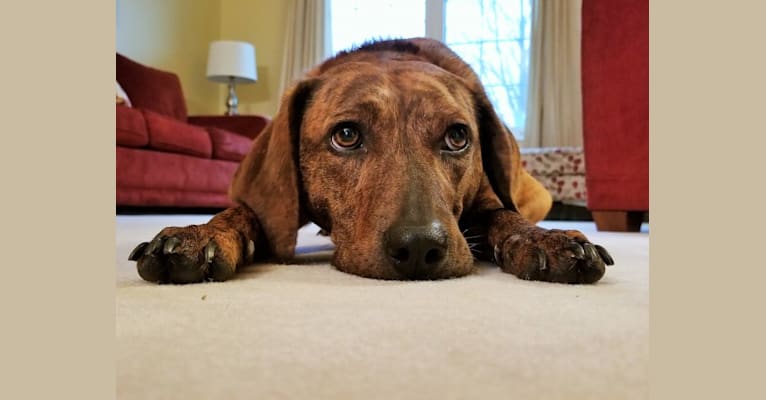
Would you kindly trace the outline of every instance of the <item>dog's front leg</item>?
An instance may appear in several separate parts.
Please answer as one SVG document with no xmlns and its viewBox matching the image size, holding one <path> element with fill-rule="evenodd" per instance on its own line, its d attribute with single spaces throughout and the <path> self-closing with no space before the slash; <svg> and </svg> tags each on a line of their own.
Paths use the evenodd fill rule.
<svg viewBox="0 0 766 400">
<path fill-rule="evenodd" d="M 263 256 L 266 248 L 261 230 L 255 215 L 248 207 L 239 205 L 225 210 L 217 214 L 206 224 L 183 227 L 167 227 L 160 231 L 151 242 L 140 243 L 131 253 L 129 259 L 137 262 L 138 274 L 147 281 L 163 283 L 192 283 L 207 280 L 223 281 L 233 276 L 238 267 L 251 263 L 256 255 Z"/>
<path fill-rule="evenodd" d="M 591 243 L 584 234 L 578 231 L 549 230 L 535 226 L 526 220 L 517 212 L 503 209 L 490 212 L 488 223 L 488 244 L 494 251 L 494 259 L 501 269 L 523 279 L 568 283 L 595 283 L 605 274 L 605 265 L 613 265 L 613 259 L 603 247 Z"/>
</svg>

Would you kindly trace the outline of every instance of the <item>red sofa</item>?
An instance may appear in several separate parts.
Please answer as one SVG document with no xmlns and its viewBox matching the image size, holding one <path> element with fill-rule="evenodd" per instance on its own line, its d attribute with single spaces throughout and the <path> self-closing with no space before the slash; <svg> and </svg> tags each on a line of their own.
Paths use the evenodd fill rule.
<svg viewBox="0 0 766 400">
<path fill-rule="evenodd" d="M 648 147 L 649 101 L 648 81 L 649 71 L 648 0 L 582 0 L 582 64 L 583 126 L 586 173 L 587 203 L 599 230 L 620 231 L 637 231 L 649 209 Z"/>
<path fill-rule="evenodd" d="M 224 208 L 231 205 L 227 190 L 238 164 L 250 149 L 252 141 L 271 120 L 266 117 L 257 115 L 239 116 L 188 116 L 180 81 L 175 74 L 148 67 L 116 53 L 116 78 L 131 103 L 131 107 L 121 104 L 116 104 L 116 202 L 118 207 L 153 207 Z"/>
</svg>

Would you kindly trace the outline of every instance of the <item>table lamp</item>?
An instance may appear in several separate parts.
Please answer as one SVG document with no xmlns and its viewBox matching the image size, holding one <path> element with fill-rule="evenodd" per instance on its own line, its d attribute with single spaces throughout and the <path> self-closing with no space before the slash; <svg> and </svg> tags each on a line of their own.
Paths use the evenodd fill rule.
<svg viewBox="0 0 766 400">
<path fill-rule="evenodd" d="M 255 49 L 253 45 L 247 42 L 235 41 L 215 41 L 210 44 L 207 67 L 207 78 L 213 82 L 228 83 L 228 97 L 226 101 L 227 110 L 225 115 L 237 115 L 238 100 L 235 91 L 235 83 L 254 83 L 257 79 L 257 75 L 255 57 Z"/>
</svg>

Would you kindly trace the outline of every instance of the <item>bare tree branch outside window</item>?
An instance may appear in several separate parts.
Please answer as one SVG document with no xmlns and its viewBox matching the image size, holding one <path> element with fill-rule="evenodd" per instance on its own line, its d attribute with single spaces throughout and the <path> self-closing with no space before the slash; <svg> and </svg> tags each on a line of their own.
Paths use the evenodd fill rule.
<svg viewBox="0 0 766 400">
<path fill-rule="evenodd" d="M 530 56 L 531 0 L 446 0 L 446 43 L 470 64 L 480 77 L 490 98 L 498 113 L 521 140 L 525 121 Z"/>
</svg>

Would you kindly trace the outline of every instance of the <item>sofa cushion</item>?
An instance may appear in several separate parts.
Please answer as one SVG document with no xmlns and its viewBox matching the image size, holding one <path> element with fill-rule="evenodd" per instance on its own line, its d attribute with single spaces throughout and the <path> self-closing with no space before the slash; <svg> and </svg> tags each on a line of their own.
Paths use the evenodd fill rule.
<svg viewBox="0 0 766 400">
<path fill-rule="evenodd" d="M 148 149 L 136 149 L 124 147 L 116 147 L 116 197 L 117 205 L 132 206 L 218 207 L 225 208 L 232 205 L 226 193 L 239 163 L 228 161 L 198 158 L 180 154 L 155 151 Z"/>
<path fill-rule="evenodd" d="M 147 124 L 149 139 L 149 147 L 156 150 L 190 155 L 203 158 L 210 158 L 212 154 L 212 146 L 209 134 L 205 129 L 185 123 L 179 121 L 173 118 L 162 115 L 148 110 L 142 110 Z"/>
<path fill-rule="evenodd" d="M 244 136 L 222 129 L 214 127 L 207 127 L 212 143 L 212 155 L 213 159 L 236 161 L 241 161 L 249 151 L 252 144 L 252 140 Z"/>
<path fill-rule="evenodd" d="M 120 146 L 133 147 L 143 147 L 149 144 L 149 138 L 144 117 L 140 110 L 121 105 L 116 105 L 116 144 Z"/>
</svg>

